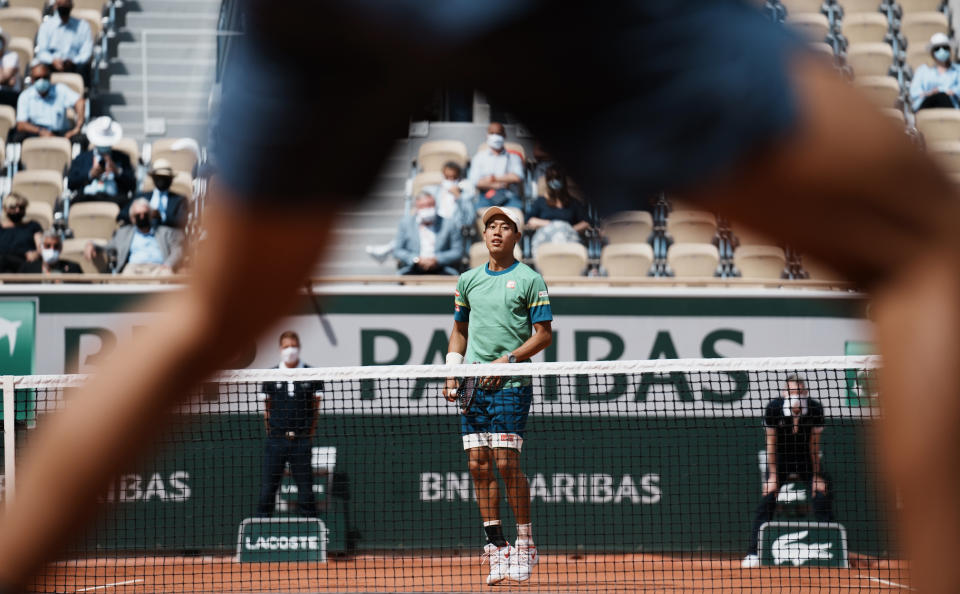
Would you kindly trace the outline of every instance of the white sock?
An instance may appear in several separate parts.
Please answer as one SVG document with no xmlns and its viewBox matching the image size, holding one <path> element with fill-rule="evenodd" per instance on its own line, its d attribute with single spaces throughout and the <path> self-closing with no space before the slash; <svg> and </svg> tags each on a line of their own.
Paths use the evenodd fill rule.
<svg viewBox="0 0 960 594">
<path fill-rule="evenodd" d="M 517 546 L 525 546 L 530 547 L 535 546 L 532 537 L 532 526 L 531 522 L 526 524 L 517 524 L 517 531 L 518 535 L 515 544 Z"/>
</svg>

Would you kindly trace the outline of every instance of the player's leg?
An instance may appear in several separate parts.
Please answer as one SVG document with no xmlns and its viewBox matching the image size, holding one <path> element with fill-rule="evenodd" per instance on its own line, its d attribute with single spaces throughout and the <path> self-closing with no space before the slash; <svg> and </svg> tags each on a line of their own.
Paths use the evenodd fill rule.
<svg viewBox="0 0 960 594">
<path fill-rule="evenodd" d="M 300 437 L 290 444 L 291 451 L 289 458 L 290 470 L 298 489 L 298 513 L 303 516 L 315 517 L 317 513 L 316 501 L 313 489 L 314 482 L 311 462 L 312 450 L 312 440 L 308 437 Z"/>
<path fill-rule="evenodd" d="M 487 542 L 484 548 L 483 559 L 489 562 L 490 570 L 486 581 L 489 586 L 502 582 L 509 574 L 512 548 L 504 537 L 499 516 L 499 487 L 494 471 L 495 460 L 491 449 L 487 446 L 467 448 L 469 470 L 472 478 Z M 489 440 L 486 435 L 483 440 Z"/>
<path fill-rule="evenodd" d="M 262 467 L 261 488 L 257 511 L 258 516 L 270 516 L 274 509 L 276 492 L 281 481 L 284 465 L 283 445 L 278 438 L 267 436 Z"/>
<path fill-rule="evenodd" d="M 121 350 L 71 401 L 71 406 L 45 420 L 18 470 L 17 495 L 0 520 L 0 586 L 15 590 L 49 557 L 53 557 L 68 537 L 76 537 L 91 515 L 98 495 L 116 469 L 126 467 L 160 431 L 171 404 L 189 394 L 189 389 L 233 357 L 238 345 L 248 344 L 291 307 L 298 288 L 326 240 L 335 211 L 323 209 L 255 209 L 216 189 L 208 203 L 219 205 L 208 213 L 207 238 L 198 256 L 191 283 L 186 290 L 167 299 L 164 317 L 138 336 L 129 348 Z"/>
</svg>

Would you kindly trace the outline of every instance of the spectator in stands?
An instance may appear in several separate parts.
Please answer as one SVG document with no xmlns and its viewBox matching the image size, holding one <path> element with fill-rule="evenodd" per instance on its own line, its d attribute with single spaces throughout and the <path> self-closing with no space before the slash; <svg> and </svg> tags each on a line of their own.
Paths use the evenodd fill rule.
<svg viewBox="0 0 960 594">
<path fill-rule="evenodd" d="M 29 202 L 27 198 L 15 193 L 10 193 L 3 199 L 3 211 L 4 217 L 0 225 L 0 272 L 6 273 L 19 272 L 25 263 L 39 260 L 42 242 L 43 228 L 34 221 L 24 221 L 25 215 Z"/>
<path fill-rule="evenodd" d="M 84 123 L 85 99 L 63 83 L 52 84 L 50 80 L 51 72 L 49 66 L 35 61 L 31 68 L 32 85 L 20 94 L 17 104 L 17 123 L 15 141 L 21 141 L 26 138 L 37 136 L 47 137 L 52 136 L 64 137 L 76 142 Z M 76 121 L 71 128 L 67 111 L 70 107 L 74 109 Z"/>
<path fill-rule="evenodd" d="M 73 6 L 73 0 L 56 0 L 55 4 L 56 14 L 44 20 L 37 33 L 36 59 L 48 65 L 56 72 L 79 72 L 85 74 L 85 80 L 93 52 L 93 36 L 89 25 L 86 20 L 70 17 Z"/>
<path fill-rule="evenodd" d="M 459 274 L 457 267 L 460 263 L 464 254 L 463 239 L 459 225 L 450 220 L 441 218 L 437 215 L 435 198 L 428 192 L 422 190 L 415 199 L 415 213 L 401 221 L 395 242 L 394 255 L 400 265 L 399 274 L 440 274 L 455 275 Z"/>
<path fill-rule="evenodd" d="M 960 67 L 953 63 L 951 43 L 947 35 L 937 32 L 931 38 L 928 46 L 933 60 L 932 65 L 922 65 L 918 66 L 911 83 L 909 91 L 911 104 L 914 110 L 937 107 L 956 108 L 960 107 L 960 99 L 957 94 L 960 90 Z"/>
<path fill-rule="evenodd" d="M 154 185 L 154 191 L 140 193 L 137 197 L 149 200 L 152 215 L 157 224 L 166 225 L 181 229 L 186 227 L 189 212 L 189 201 L 187 197 L 170 190 L 174 177 L 174 171 L 170 162 L 162 158 L 154 161 L 151 166 L 150 175 Z M 122 222 L 129 220 L 129 204 L 119 212 L 118 220 Z"/>
<path fill-rule="evenodd" d="M 50 229 L 43 234 L 41 248 L 41 258 L 26 262 L 19 272 L 26 273 L 47 274 L 82 273 L 80 265 L 72 261 L 61 259 L 62 241 L 57 231 Z"/>
<path fill-rule="evenodd" d="M 477 154 L 472 161 L 468 180 L 476 188 L 478 196 L 477 210 L 484 210 L 491 206 L 502 206 L 523 209 L 521 189 L 524 173 L 524 165 L 519 155 L 507 151 L 505 147 L 506 132 L 502 123 L 492 122 L 489 126 L 486 147 Z"/>
<path fill-rule="evenodd" d="M 86 134 L 91 148 L 77 155 L 71 164 L 68 174 L 68 188 L 74 192 L 73 202 L 92 201 L 110 201 L 122 206 L 129 200 L 130 193 L 135 189 L 136 181 L 135 171 L 127 154 L 113 148 L 122 137 L 122 127 L 108 116 L 102 116 L 89 123 L 86 128 Z"/>
<path fill-rule="evenodd" d="M 456 162 L 450 161 L 445 164 L 442 170 L 443 180 L 436 191 L 436 205 L 437 215 L 444 219 L 450 220 L 462 226 L 472 225 L 476 215 L 476 207 L 473 199 L 474 193 L 473 187 L 462 178 L 462 169 Z"/>
<path fill-rule="evenodd" d="M 0 28 L 0 103 L 16 108 L 18 99 L 22 86 L 22 78 L 20 74 L 20 61 L 17 52 L 10 50 L 10 36 Z"/>
<path fill-rule="evenodd" d="M 101 248 L 90 242 L 85 247 L 85 257 L 89 260 L 102 256 L 104 252 L 116 253 L 117 269 L 124 274 L 161 276 L 173 274 L 182 259 L 184 235 L 182 231 L 168 226 L 154 226 L 149 201 L 138 197 L 130 207 L 130 219 L 133 224 L 119 228 L 105 247 Z"/>
<path fill-rule="evenodd" d="M 588 217 L 587 206 L 580 200 L 574 197 L 570 192 L 567 178 L 559 168 L 552 166 L 547 169 L 545 174 L 546 188 L 546 195 L 538 197 L 526 210 L 526 229 L 533 232 L 531 243 L 532 256 L 536 256 L 537 249 L 543 242 L 564 243 L 569 242 L 576 243 L 581 241 L 581 236 L 587 233 L 591 227 Z"/>
</svg>

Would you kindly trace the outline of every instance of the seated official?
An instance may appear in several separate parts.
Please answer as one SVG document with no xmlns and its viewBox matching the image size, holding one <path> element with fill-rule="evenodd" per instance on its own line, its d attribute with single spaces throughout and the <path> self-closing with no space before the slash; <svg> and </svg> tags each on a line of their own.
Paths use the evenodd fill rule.
<svg viewBox="0 0 960 594">
<path fill-rule="evenodd" d="M 31 68 L 32 85 L 23 91 L 18 98 L 16 111 L 17 121 L 14 140 L 20 142 L 27 138 L 38 136 L 44 137 L 55 136 L 65 137 L 72 141 L 77 140 L 84 123 L 85 99 L 63 83 L 52 84 L 50 80 L 51 70 L 46 64 L 35 63 Z M 76 115 L 76 121 L 72 126 L 67 112 L 72 107 Z"/>
<path fill-rule="evenodd" d="M 42 227 L 34 221 L 24 221 L 25 215 L 29 202 L 27 198 L 15 193 L 10 193 L 3 200 L 3 219 L 0 223 L 0 272 L 7 273 L 14 273 L 19 272 L 25 263 L 39 260 L 43 231 Z"/>
<path fill-rule="evenodd" d="M 460 227 L 457 223 L 437 216 L 434 197 L 423 190 L 416 198 L 414 215 L 406 217 L 400 222 L 393 253 L 400 265 L 399 274 L 440 274 L 455 275 L 459 274 L 458 269 L 464 254 L 464 245 Z"/>
<path fill-rule="evenodd" d="M 523 181 L 524 171 L 523 162 L 519 155 L 507 151 L 505 147 L 505 128 L 502 123 L 492 122 L 488 127 L 488 135 L 485 149 L 477 153 L 472 161 L 468 181 L 477 189 L 477 211 L 484 211 L 491 206 L 497 206 L 523 209 L 521 185 Z"/>
<path fill-rule="evenodd" d="M 162 158 L 154 161 L 151 167 L 150 175 L 155 187 L 153 191 L 140 193 L 137 197 L 148 200 L 156 223 L 182 229 L 186 227 L 189 214 L 189 201 L 186 197 L 171 191 L 174 175 L 174 171 L 170 162 Z M 129 221 L 129 203 L 118 213 L 118 221 Z"/>
<path fill-rule="evenodd" d="M 122 127 L 106 116 L 94 119 L 85 129 L 91 148 L 81 153 L 72 161 L 68 174 L 68 188 L 75 192 L 72 202 L 95 201 L 109 201 L 122 205 L 126 204 L 136 185 L 135 171 L 127 154 L 112 148 L 122 137 Z"/>
<path fill-rule="evenodd" d="M 91 261 L 107 252 L 116 253 L 118 270 L 123 274 L 162 276 L 173 274 L 182 260 L 184 235 L 182 231 L 166 226 L 155 226 L 148 201 L 142 198 L 134 200 L 130 208 L 130 220 L 132 224 L 119 228 L 105 247 L 101 248 L 90 242 L 85 247 L 85 257 Z"/>
<path fill-rule="evenodd" d="M 72 18 L 73 0 L 55 0 L 55 14 L 45 19 L 38 30 L 35 58 L 51 66 L 55 72 L 79 72 L 85 74 L 93 56 L 93 36 L 89 24 L 84 19 Z"/>
<path fill-rule="evenodd" d="M 62 241 L 58 233 L 51 228 L 42 235 L 41 258 L 26 262 L 21 269 L 20 273 L 47 274 L 76 274 L 83 273 L 79 263 L 59 258 L 62 251 Z"/>
</svg>

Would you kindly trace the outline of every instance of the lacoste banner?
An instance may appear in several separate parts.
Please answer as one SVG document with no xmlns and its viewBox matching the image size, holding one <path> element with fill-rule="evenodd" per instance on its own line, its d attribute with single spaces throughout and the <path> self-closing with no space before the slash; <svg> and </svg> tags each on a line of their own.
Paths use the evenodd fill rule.
<svg viewBox="0 0 960 594">
<path fill-rule="evenodd" d="M 760 528 L 760 563 L 765 566 L 801 566 L 848 567 L 847 535 L 844 526 L 837 523 L 799 522 L 768 522 Z"/>
<path fill-rule="evenodd" d="M 327 529 L 321 520 L 314 518 L 248 518 L 242 522 L 239 530 L 237 550 L 237 560 L 241 562 L 290 562 L 301 561 L 326 562 Z"/>
<path fill-rule="evenodd" d="M 32 299 L 0 299 L 0 375 L 29 375 L 34 373 L 34 361 L 37 313 L 37 301 Z M 16 394 L 16 420 L 31 420 L 34 414 L 33 407 L 29 405 L 34 393 L 30 390 L 19 390 Z M 0 404 L 0 418 L 6 413 Z"/>
</svg>

